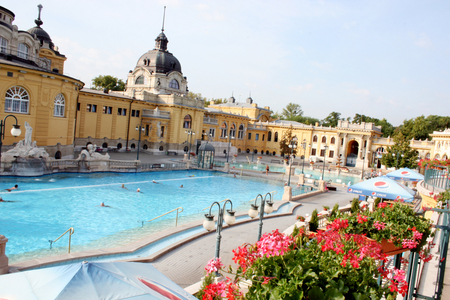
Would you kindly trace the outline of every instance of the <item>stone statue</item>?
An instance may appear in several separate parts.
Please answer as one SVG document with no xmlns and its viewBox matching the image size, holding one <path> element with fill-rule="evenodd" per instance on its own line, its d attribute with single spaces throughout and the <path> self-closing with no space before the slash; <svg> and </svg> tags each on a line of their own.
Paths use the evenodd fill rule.
<svg viewBox="0 0 450 300">
<path fill-rule="evenodd" d="M 26 131 L 25 135 L 24 144 L 26 147 L 30 147 L 32 143 L 32 128 L 29 123 L 25 121 L 25 127 Z"/>
<path fill-rule="evenodd" d="M 11 162 L 19 158 L 39 158 L 48 159 L 49 155 L 44 148 L 38 148 L 36 142 L 37 141 L 32 142 L 32 128 L 28 122 L 25 122 L 26 133 L 25 134 L 25 138 L 17 143 L 15 147 L 2 154 L 1 160 L 5 162 Z"/>
<path fill-rule="evenodd" d="M 103 155 L 97 152 L 95 152 L 95 150 L 97 147 L 97 145 L 96 145 L 91 144 L 87 145 L 87 150 L 82 150 L 77 160 L 109 160 L 110 158 L 109 154 L 105 153 L 107 154 Z"/>
</svg>

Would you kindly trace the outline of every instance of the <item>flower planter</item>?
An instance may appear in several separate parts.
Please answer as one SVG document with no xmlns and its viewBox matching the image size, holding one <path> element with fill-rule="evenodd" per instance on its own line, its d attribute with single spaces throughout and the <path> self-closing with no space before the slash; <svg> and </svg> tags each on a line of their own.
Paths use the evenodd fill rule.
<svg viewBox="0 0 450 300">
<path fill-rule="evenodd" d="M 392 242 L 387 241 L 389 240 L 383 239 L 380 243 L 382 248 L 382 252 L 388 256 L 391 256 L 405 252 L 411 250 L 407 248 L 403 248 L 402 246 L 394 246 L 396 245 Z M 366 238 L 369 240 L 377 242 L 377 241 L 370 238 Z"/>
</svg>

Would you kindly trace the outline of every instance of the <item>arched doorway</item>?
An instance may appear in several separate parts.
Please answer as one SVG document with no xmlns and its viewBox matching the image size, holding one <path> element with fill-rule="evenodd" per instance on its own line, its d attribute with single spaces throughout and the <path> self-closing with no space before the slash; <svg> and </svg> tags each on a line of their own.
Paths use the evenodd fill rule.
<svg viewBox="0 0 450 300">
<path fill-rule="evenodd" d="M 359 145 L 357 141 L 353 140 L 349 142 L 347 148 L 347 155 L 346 166 L 354 167 L 356 166 L 356 162 L 358 155 L 359 149 Z"/>
</svg>

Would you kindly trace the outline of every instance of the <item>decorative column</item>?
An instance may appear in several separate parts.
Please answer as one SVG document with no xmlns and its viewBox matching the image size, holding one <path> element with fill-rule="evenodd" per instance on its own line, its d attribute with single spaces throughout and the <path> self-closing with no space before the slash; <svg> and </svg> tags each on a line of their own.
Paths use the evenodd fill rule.
<svg viewBox="0 0 450 300">
<path fill-rule="evenodd" d="M 347 165 L 346 164 L 347 151 L 348 145 L 348 133 L 344 133 L 344 139 L 343 148 L 344 146 L 343 153 L 343 157 L 342 155 L 343 162 L 343 166 Z"/>
<path fill-rule="evenodd" d="M 291 201 L 292 199 L 292 189 L 291 187 L 286 185 L 285 187 L 284 185 L 284 193 L 282 197 L 282 201 Z"/>
<path fill-rule="evenodd" d="M 4 274 L 8 273 L 9 269 L 8 262 L 8 258 L 5 253 L 6 244 L 8 241 L 8 240 L 5 236 L 1 235 L 0 236 L 0 274 Z"/>
<path fill-rule="evenodd" d="M 304 180 L 305 174 L 301 174 L 300 173 L 299 178 L 298 184 L 300 185 L 304 185 L 305 180 L 304 182 Z"/>
</svg>

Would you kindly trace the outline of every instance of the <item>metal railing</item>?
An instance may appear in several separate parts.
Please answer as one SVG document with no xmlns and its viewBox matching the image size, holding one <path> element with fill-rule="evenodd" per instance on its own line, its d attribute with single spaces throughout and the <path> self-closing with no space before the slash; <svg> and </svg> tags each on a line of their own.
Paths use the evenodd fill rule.
<svg viewBox="0 0 450 300">
<path fill-rule="evenodd" d="M 71 227 L 67 230 L 61 235 L 56 239 L 52 241 L 53 240 L 49 240 L 50 245 L 50 249 L 52 249 L 52 244 L 57 241 L 66 234 L 69 233 L 69 238 L 68 249 L 68 253 L 70 253 L 71 245 L 71 235 L 74 234 L 74 229 L 75 228 Z"/>
<path fill-rule="evenodd" d="M 228 200 L 232 201 L 231 200 L 227 198 L 227 199 L 222 200 L 216 203 L 221 203 L 227 201 Z M 209 207 L 202 209 L 202 211 L 207 210 L 208 210 L 211 208 Z"/>
<path fill-rule="evenodd" d="M 425 170 L 424 182 L 427 186 L 427 189 L 430 190 L 438 189 L 439 191 L 440 192 L 450 188 L 449 172 L 446 170 L 430 169 Z"/>
<path fill-rule="evenodd" d="M 144 223 L 147 223 L 155 220 L 166 215 L 175 211 L 176 211 L 176 220 L 175 227 L 177 227 L 178 219 L 178 214 L 184 211 L 182 207 L 177 207 L 179 208 L 174 209 L 159 216 L 147 221 L 137 221 L 142 223 L 142 228 L 144 225 Z M 182 209 L 181 210 L 181 211 L 178 210 Z"/>
<path fill-rule="evenodd" d="M 166 170 L 170 170 L 187 169 L 187 164 L 182 162 L 177 162 L 179 163 L 145 163 L 140 165 L 141 171 L 148 171 L 153 170 L 151 171 Z"/>
<path fill-rule="evenodd" d="M 278 194 L 277 193 L 277 191 L 275 190 L 270 192 L 267 194 L 271 194 L 272 198 L 273 199 L 274 199 L 274 195 Z M 255 199 L 257 198 L 254 198 L 248 201 L 249 202 L 255 201 Z"/>
</svg>

